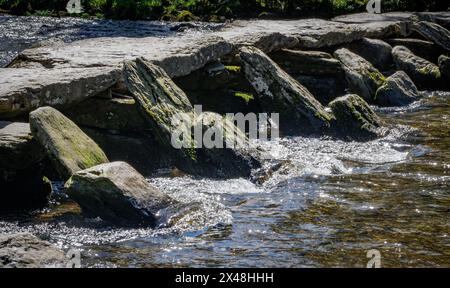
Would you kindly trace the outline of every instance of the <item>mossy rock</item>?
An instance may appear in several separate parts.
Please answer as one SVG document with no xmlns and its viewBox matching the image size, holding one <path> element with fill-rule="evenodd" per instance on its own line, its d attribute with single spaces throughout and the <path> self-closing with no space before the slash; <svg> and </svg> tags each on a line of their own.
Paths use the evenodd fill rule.
<svg viewBox="0 0 450 288">
<path fill-rule="evenodd" d="M 42 107 L 30 113 L 30 126 L 33 136 L 44 148 L 52 163 L 62 179 L 67 179 L 76 172 L 82 170 L 104 163 L 109 162 L 108 159 L 100 147 L 90 138 L 74 123 L 60 112 L 53 108 L 49 107 Z"/>
</svg>

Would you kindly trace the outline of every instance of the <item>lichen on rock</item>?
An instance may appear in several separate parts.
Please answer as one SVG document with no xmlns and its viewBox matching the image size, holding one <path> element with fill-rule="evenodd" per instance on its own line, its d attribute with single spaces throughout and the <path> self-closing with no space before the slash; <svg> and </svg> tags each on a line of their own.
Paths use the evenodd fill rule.
<svg viewBox="0 0 450 288">
<path fill-rule="evenodd" d="M 60 112 L 53 108 L 49 107 L 42 107 L 30 113 L 30 126 L 33 136 L 45 149 L 52 163 L 62 179 L 66 180 L 74 173 L 103 163 L 110 162 L 100 147 L 90 138 L 74 123 Z"/>
</svg>

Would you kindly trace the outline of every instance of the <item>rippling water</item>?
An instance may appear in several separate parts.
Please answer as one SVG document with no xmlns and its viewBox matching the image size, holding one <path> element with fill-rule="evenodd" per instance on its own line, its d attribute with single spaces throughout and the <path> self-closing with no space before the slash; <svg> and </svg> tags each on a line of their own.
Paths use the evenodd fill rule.
<svg viewBox="0 0 450 288">
<path fill-rule="evenodd" d="M 144 229 L 121 229 L 108 226 L 99 219 L 84 219 L 80 215 L 78 206 L 67 200 L 62 189 L 58 189 L 49 208 L 31 217 L 0 219 L 0 233 L 30 232 L 67 249 L 75 247 L 82 250 L 82 265 L 90 267 L 106 266 L 131 267 L 236 267 L 365 267 L 367 250 L 378 249 L 382 254 L 382 264 L 386 267 L 450 267 L 449 215 L 450 195 L 450 93 L 430 93 L 422 100 L 404 108 L 377 109 L 384 119 L 396 127 L 385 138 L 365 143 L 349 142 L 312 138 L 286 138 L 264 144 L 272 153 L 275 160 L 285 160 L 286 165 L 261 186 L 244 179 L 236 179 L 223 181 L 185 177 L 174 178 L 150 177 L 149 181 L 179 201 L 200 203 L 200 209 L 181 219 L 174 227 L 160 230 Z M 38 41 L 53 37 L 67 42 L 88 37 L 109 36 L 111 25 L 117 25 L 115 33 L 140 33 L 144 36 L 160 33 L 162 37 L 172 33 L 168 26 L 155 22 L 115 22 L 68 19 L 0 17 L 0 66 L 4 66 L 21 50 Z"/>
<path fill-rule="evenodd" d="M 422 267 L 427 266 L 450 267 L 449 219 L 450 195 L 450 93 L 435 93 L 405 108 L 382 109 L 378 111 L 388 122 L 397 127 L 385 138 L 365 143 L 347 142 L 309 138 L 284 138 L 269 144 L 276 159 L 290 159 L 289 165 L 260 186 L 243 179 L 236 179 L 223 181 L 182 177 L 174 178 L 150 177 L 149 181 L 180 201 L 201 203 L 201 209 L 183 218 L 173 228 L 160 230 L 142 229 L 120 229 L 107 226 L 98 219 L 85 220 L 80 216 L 78 207 L 64 199 L 63 195 L 58 196 L 51 208 L 31 218 L 0 221 L 0 233 L 23 231 L 31 232 L 67 248 L 74 247 L 82 248 L 83 266 L 153 267 L 235 267 L 320 267 L 324 266 L 343 267 L 365 267 L 367 250 L 378 249 L 381 253 L 384 267 Z"/>
</svg>

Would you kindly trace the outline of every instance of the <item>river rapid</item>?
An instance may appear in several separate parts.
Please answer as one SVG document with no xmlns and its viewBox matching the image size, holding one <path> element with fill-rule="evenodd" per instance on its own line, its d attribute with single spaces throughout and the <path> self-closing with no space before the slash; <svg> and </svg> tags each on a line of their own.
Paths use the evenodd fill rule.
<svg viewBox="0 0 450 288">
<path fill-rule="evenodd" d="M 186 203 L 199 202 L 201 208 L 179 220 L 174 227 L 155 230 L 149 229 L 126 229 L 111 227 L 98 219 L 86 219 L 80 216 L 78 207 L 67 199 L 60 185 L 56 187 L 50 207 L 28 216 L 15 216 L 0 218 L 0 233 L 30 232 L 67 249 L 81 249 L 82 266 L 91 267 L 359 267 L 365 267 L 368 261 L 366 255 L 368 250 L 377 249 L 382 254 L 382 267 L 450 267 L 450 92 L 426 92 L 422 100 L 402 108 L 376 109 L 383 119 L 395 127 L 386 137 L 365 143 L 339 141 L 326 138 L 309 138 L 301 137 L 283 138 L 263 144 L 272 152 L 274 159 L 290 161 L 290 167 L 277 173 L 267 182 L 259 186 L 245 179 L 217 180 L 188 177 L 167 177 L 160 175 L 149 175 L 148 181 L 178 200 Z M 37 41 L 55 37 L 68 42 L 82 37 L 78 32 L 66 33 L 76 25 L 86 25 L 87 20 L 59 20 L 60 30 L 54 28 L 50 31 L 51 23 L 44 27 L 42 22 L 55 20 L 27 17 L 30 27 L 37 27 L 30 37 L 20 33 L 21 26 L 15 30 L 0 31 L 0 52 L 3 63 L 7 62 L 6 58 Z M 0 27 L 6 27 L 5 22 L 17 23 L 17 17 L 0 17 Z M 5 34 L 19 42 L 5 42 Z M 172 33 L 165 27 L 161 33 Z M 27 37 L 28 41 L 16 40 L 21 37 Z M 30 39 L 40 33 L 45 36 Z"/>
</svg>

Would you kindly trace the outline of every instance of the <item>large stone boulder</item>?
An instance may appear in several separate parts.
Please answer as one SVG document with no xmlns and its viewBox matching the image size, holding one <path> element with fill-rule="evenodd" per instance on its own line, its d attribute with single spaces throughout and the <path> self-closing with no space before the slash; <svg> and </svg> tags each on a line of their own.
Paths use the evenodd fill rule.
<svg viewBox="0 0 450 288">
<path fill-rule="evenodd" d="M 68 266 L 70 259 L 68 259 L 63 251 L 49 243 L 27 233 L 21 233 L 23 234 L 0 235 L 0 268 L 63 268 Z"/>
<path fill-rule="evenodd" d="M 61 108 L 68 107 L 83 100 L 96 95 L 108 89 L 115 84 L 120 76 L 120 71 L 116 68 L 110 68 L 101 67 L 97 68 L 83 68 L 45 69 L 5 68 L 0 70 L 0 119 L 10 118 L 21 115 L 26 115 L 33 110 L 43 106 L 49 106 Z"/>
<path fill-rule="evenodd" d="M 45 149 L 52 163 L 62 179 L 68 179 L 73 173 L 104 163 L 108 162 L 107 157 L 98 145 L 90 138 L 74 123 L 54 108 L 48 107 L 42 107 L 30 113 L 30 125 L 33 136 Z"/>
<path fill-rule="evenodd" d="M 359 140 L 364 141 L 376 138 L 380 135 L 380 128 L 383 124 L 379 117 L 376 114 L 362 98 L 354 94 L 350 94 L 336 99 L 329 104 L 330 107 L 336 119 L 336 123 L 335 130 L 338 137 L 354 140 Z"/>
<path fill-rule="evenodd" d="M 407 74 L 403 71 L 399 71 L 387 78 L 385 84 L 379 88 L 376 94 L 375 101 L 378 105 L 390 107 L 391 106 L 401 106 L 409 104 L 419 99 L 420 93 L 415 85 Z"/>
<path fill-rule="evenodd" d="M 133 168 L 125 162 L 113 162 L 100 165 L 81 171 L 76 172 L 65 184 L 68 195 L 82 207 L 83 212 L 89 215 L 99 217 L 106 221 L 116 225 L 125 226 L 145 226 L 154 227 L 167 224 L 159 222 L 162 216 L 169 211 L 174 212 L 178 209 L 188 209 L 170 197 L 148 183 L 146 179 Z"/>
<path fill-rule="evenodd" d="M 351 90 L 362 97 L 368 102 L 373 102 L 375 94 L 378 88 L 384 84 L 385 78 L 381 72 L 365 59 L 345 48 L 342 48 L 335 51 L 334 56 L 341 61 L 343 65 L 347 81 Z"/>
<path fill-rule="evenodd" d="M 41 146 L 32 138 L 30 129 L 28 123 L 11 122 L 0 121 L 0 214 L 7 213 L 38 209 L 47 204 L 47 198 L 51 190 L 48 183 L 43 180 L 43 165 L 45 154 Z"/>
<path fill-rule="evenodd" d="M 260 165 L 257 153 L 252 149 L 245 149 L 248 139 L 235 126 L 229 125 L 228 120 L 221 117 L 222 121 L 218 121 L 216 126 L 225 127 L 235 130 L 229 133 L 222 133 L 221 142 L 226 143 L 240 142 L 245 144 L 233 146 L 226 144 L 223 148 L 211 149 L 203 147 L 197 137 L 191 132 L 197 125 L 200 131 L 204 131 L 210 127 L 202 122 L 201 112 L 195 111 L 187 96 L 169 77 L 163 69 L 142 58 L 125 63 L 124 75 L 128 88 L 139 106 L 143 116 L 156 139 L 161 145 L 169 148 L 173 147 L 174 153 L 178 159 L 178 165 L 180 169 L 190 173 L 199 174 L 206 174 L 210 176 L 239 177 L 249 176 L 252 169 Z M 178 139 L 180 135 L 184 139 Z"/>
<path fill-rule="evenodd" d="M 292 134 L 305 133 L 322 133 L 329 128 L 332 117 L 307 89 L 283 70 L 262 51 L 254 47 L 241 47 L 239 54 L 246 77 L 257 93 L 258 99 L 266 112 L 276 112 L 280 114 L 280 126 L 283 132 Z"/>
<path fill-rule="evenodd" d="M 433 42 L 440 47 L 446 51 L 450 51 L 450 33 L 448 30 L 436 23 L 429 22 L 425 21 L 414 22 L 412 26 L 413 30 L 419 33 L 427 39 Z"/>
<path fill-rule="evenodd" d="M 424 40 L 420 39 L 408 38 L 395 38 L 391 39 L 385 39 L 392 47 L 399 46 L 403 46 L 409 49 L 412 53 L 433 63 L 435 63 L 438 58 L 442 53 L 442 49 L 431 41 Z"/>
<path fill-rule="evenodd" d="M 389 70 L 393 64 L 391 52 L 392 52 L 392 46 L 382 40 L 376 39 L 364 38 L 359 41 L 354 42 L 348 46 L 351 51 L 363 57 L 372 64 L 378 69 L 382 71 Z"/>
<path fill-rule="evenodd" d="M 422 58 L 415 55 L 407 48 L 403 46 L 395 46 L 392 53 L 394 61 L 398 70 L 402 70 L 405 71 L 419 88 L 435 88 L 439 83 L 441 79 L 441 74 L 438 66 Z"/>
<path fill-rule="evenodd" d="M 450 57 L 449 57 L 445 55 L 441 55 L 438 60 L 439 66 L 440 71 L 445 80 L 450 80 Z M 446 85 L 447 90 L 450 86 L 450 85 L 447 81 Z"/>
</svg>

